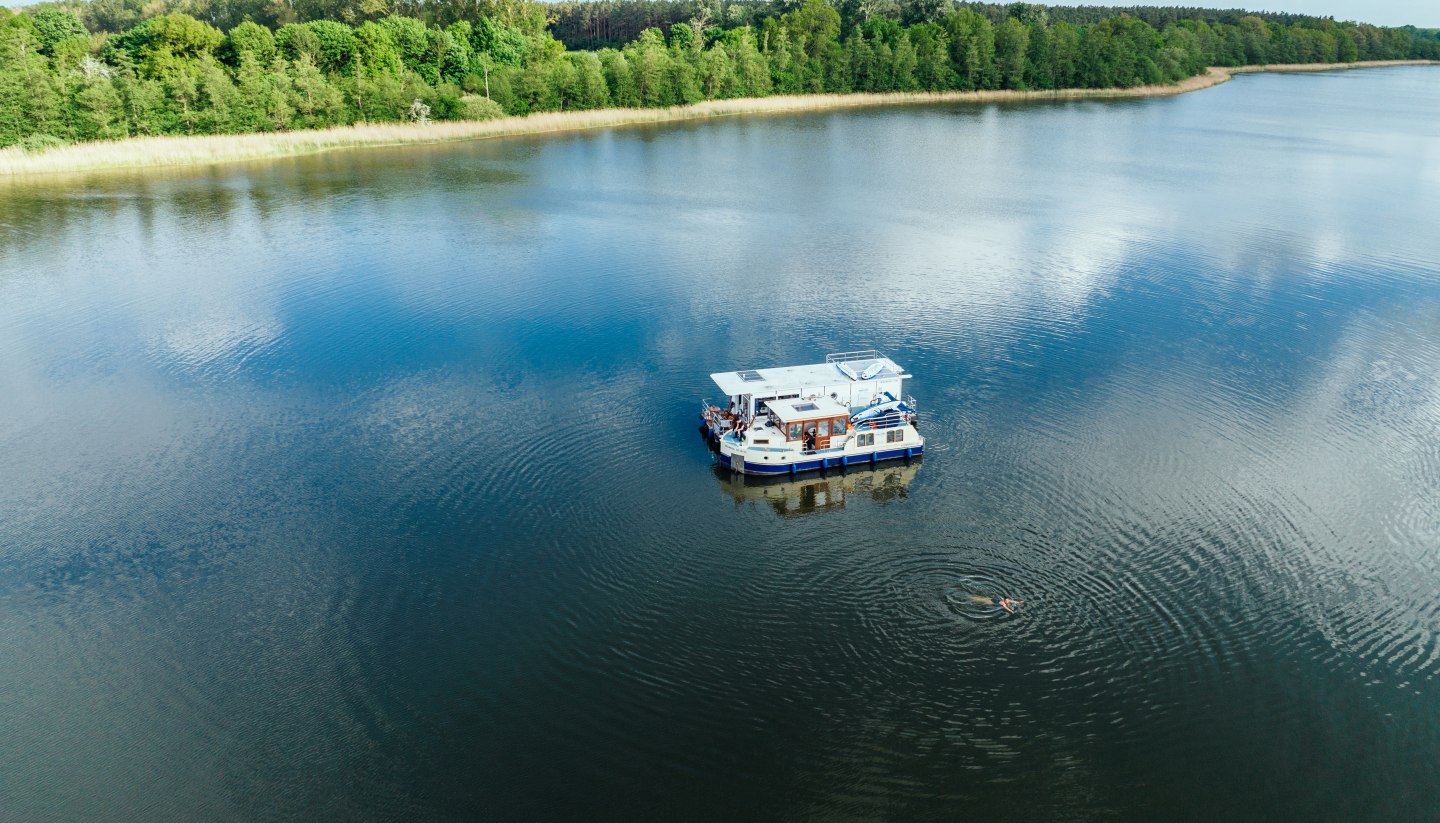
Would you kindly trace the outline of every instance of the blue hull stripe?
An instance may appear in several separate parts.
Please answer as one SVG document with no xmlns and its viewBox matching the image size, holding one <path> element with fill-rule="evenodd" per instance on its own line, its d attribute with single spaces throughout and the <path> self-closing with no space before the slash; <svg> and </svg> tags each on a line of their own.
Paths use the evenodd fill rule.
<svg viewBox="0 0 1440 823">
<path fill-rule="evenodd" d="M 759 475 L 790 474 L 793 464 L 795 473 L 821 470 L 822 460 L 812 460 L 789 464 L 752 463 L 746 460 L 744 473 Z M 838 456 L 823 461 L 826 468 L 839 468 L 843 465 L 869 464 L 873 458 L 869 453 L 864 455 Z M 906 449 L 899 449 L 874 453 L 874 460 L 878 461 L 902 458 L 907 456 Z M 923 455 L 923 446 L 909 448 L 910 456 L 919 457 Z M 722 465 L 731 466 L 731 456 L 722 454 L 720 458 Z"/>
</svg>

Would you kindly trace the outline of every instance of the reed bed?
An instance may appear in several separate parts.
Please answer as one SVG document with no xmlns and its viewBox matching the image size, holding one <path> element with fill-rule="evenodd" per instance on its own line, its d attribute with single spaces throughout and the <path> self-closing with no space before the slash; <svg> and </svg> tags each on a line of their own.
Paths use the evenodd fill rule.
<svg viewBox="0 0 1440 823">
<path fill-rule="evenodd" d="M 1257 71 L 1310 71 L 1371 66 L 1425 63 L 1430 61 L 1378 61 L 1370 63 L 1214 68 L 1176 84 L 1117 89 L 1016 90 L 779 96 L 711 101 L 663 109 L 612 109 L 572 112 L 551 112 L 485 121 L 438 122 L 426 124 L 366 124 L 329 129 L 235 135 L 142 137 L 68 145 L 31 154 L 14 147 L 0 150 L 0 178 L 101 170 L 212 164 L 301 155 L 343 148 L 450 142 L 637 125 L 659 124 L 740 115 L 756 115 L 903 104 L 1012 102 L 1017 101 L 1145 97 L 1181 94 L 1223 83 L 1235 73 Z"/>
<path fill-rule="evenodd" d="M 1362 68 L 1369 68 L 1410 65 L 1434 65 L 1438 61 L 1420 60 L 1383 60 L 1381 61 L 1367 61 L 1348 63 L 1281 64 L 1267 64 L 1236 67 L 1224 69 L 1232 74 L 1266 72 L 1312 72 Z"/>
</svg>

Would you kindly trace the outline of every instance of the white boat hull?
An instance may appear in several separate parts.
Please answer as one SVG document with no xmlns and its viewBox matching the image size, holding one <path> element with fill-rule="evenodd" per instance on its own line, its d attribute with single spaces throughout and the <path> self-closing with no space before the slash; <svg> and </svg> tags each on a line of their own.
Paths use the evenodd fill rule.
<svg viewBox="0 0 1440 823">
<path fill-rule="evenodd" d="M 921 457 L 924 452 L 924 440 L 913 425 L 906 425 L 874 432 L 877 436 L 873 445 L 857 445 L 858 438 L 852 434 L 847 436 L 844 444 L 807 452 L 797 448 L 745 446 L 731 435 L 720 438 L 720 462 L 734 471 L 749 475 L 781 476 L 855 465 L 872 465 L 881 461 Z"/>
</svg>

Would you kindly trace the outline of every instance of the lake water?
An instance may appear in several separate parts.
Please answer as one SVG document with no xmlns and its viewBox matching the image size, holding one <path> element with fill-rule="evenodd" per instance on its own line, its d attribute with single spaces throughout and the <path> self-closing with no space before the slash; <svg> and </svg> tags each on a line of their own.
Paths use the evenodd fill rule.
<svg viewBox="0 0 1440 823">
<path fill-rule="evenodd" d="M 475 819 L 1423 820 L 1440 806 L 1440 69 L 1403 68 L 1314 75 L 1255 75 L 1179 99 L 871 109 L 442 146 L 348 152 L 262 164 L 4 186 L 0 201 L 0 817 L 9 820 Z M 928 452 L 923 461 L 772 486 L 733 480 L 717 469 L 695 426 L 710 371 L 817 361 L 829 350 L 882 348 L 911 371 Z M 993 592 L 1027 601 L 1012 618 L 970 600 Z"/>
</svg>

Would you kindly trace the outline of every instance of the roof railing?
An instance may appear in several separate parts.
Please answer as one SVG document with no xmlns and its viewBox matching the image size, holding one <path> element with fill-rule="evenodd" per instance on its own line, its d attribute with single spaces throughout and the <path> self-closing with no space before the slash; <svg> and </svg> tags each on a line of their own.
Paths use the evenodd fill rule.
<svg viewBox="0 0 1440 823">
<path fill-rule="evenodd" d="M 885 357 L 881 352 L 872 349 L 847 352 L 832 353 L 826 355 L 826 363 L 829 364 L 881 359 Z"/>
</svg>

